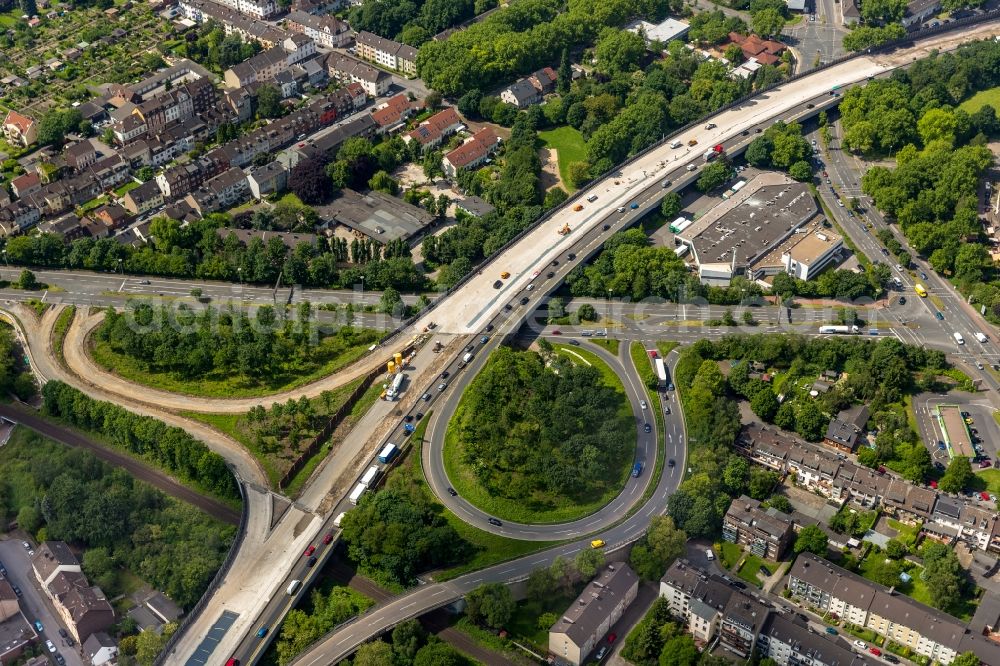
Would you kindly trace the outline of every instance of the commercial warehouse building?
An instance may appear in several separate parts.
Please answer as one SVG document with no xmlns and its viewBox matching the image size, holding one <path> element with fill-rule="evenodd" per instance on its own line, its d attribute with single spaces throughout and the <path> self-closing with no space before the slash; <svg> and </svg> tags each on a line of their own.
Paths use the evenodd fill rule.
<svg viewBox="0 0 1000 666">
<path fill-rule="evenodd" d="M 783 271 L 801 279 L 811 279 L 838 256 L 843 245 L 842 238 L 819 224 L 819 209 L 806 184 L 798 183 L 779 173 L 762 173 L 702 215 L 696 221 L 688 223 L 678 220 L 671 225 L 677 242 L 689 248 L 703 284 L 726 286 L 736 274 L 758 280 Z"/>
</svg>

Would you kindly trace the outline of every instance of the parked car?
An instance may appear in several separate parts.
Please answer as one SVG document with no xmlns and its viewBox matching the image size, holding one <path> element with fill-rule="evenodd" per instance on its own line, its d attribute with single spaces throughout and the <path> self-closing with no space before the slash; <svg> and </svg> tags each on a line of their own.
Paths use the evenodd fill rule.
<svg viewBox="0 0 1000 666">
<path fill-rule="evenodd" d="M 838 634 L 837 630 L 832 627 L 826 627 L 826 629 L 825 630 L 827 634 L 834 636 L 838 635 Z"/>
<path fill-rule="evenodd" d="M 880 649 L 876 647 L 871 647 L 869 650 L 873 655 L 877 656 L 881 656 L 882 653 Z"/>
<path fill-rule="evenodd" d="M 324 545 L 328 545 L 332 542 L 333 538 L 333 537 L 332 533 L 327 533 L 323 538 L 323 543 Z"/>
<path fill-rule="evenodd" d="M 861 650 L 867 650 L 868 647 L 866 643 L 860 640 L 856 640 L 852 642 L 854 646 Z"/>
</svg>

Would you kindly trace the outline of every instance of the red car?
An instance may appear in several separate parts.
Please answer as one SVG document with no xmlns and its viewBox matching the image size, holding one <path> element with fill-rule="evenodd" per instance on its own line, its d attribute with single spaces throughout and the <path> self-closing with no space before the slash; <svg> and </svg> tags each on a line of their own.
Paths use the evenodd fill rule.
<svg viewBox="0 0 1000 666">
<path fill-rule="evenodd" d="M 561 335 L 561 331 L 557 329 L 550 332 L 553 335 Z"/>
<path fill-rule="evenodd" d="M 938 486 L 937 481 L 933 480 L 932 479 L 929 483 L 930 487 L 933 489 L 937 489 Z"/>
<path fill-rule="evenodd" d="M 658 352 L 655 350 L 650 350 L 649 353 L 651 358 L 655 358 L 654 359 L 658 357 Z"/>
<path fill-rule="evenodd" d="M 990 493 L 984 491 L 980 493 L 980 496 L 983 501 L 989 501 L 990 499 Z"/>
<path fill-rule="evenodd" d="M 315 545 L 310 545 L 305 551 L 303 555 L 307 557 L 312 556 L 316 549 Z"/>
<path fill-rule="evenodd" d="M 323 540 L 323 544 L 327 545 L 331 543 L 333 539 L 333 537 L 332 533 L 328 533 L 324 536 Z"/>
<path fill-rule="evenodd" d="M 992 466 L 992 462 L 988 459 L 981 461 L 979 467 L 982 468 L 988 468 Z"/>
<path fill-rule="evenodd" d="M 608 644 L 613 644 L 617 638 L 617 634 L 613 632 L 608 635 L 607 640 Z"/>
<path fill-rule="evenodd" d="M 880 649 L 876 647 L 872 647 L 868 650 L 874 655 L 877 656 L 881 656 L 881 653 L 882 654 Z"/>
</svg>

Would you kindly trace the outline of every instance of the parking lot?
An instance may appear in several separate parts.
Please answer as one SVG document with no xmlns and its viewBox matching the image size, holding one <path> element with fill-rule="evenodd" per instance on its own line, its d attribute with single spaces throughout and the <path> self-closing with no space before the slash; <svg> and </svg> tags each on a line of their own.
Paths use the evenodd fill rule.
<svg viewBox="0 0 1000 666">
<path fill-rule="evenodd" d="M 78 650 L 80 645 L 70 648 L 58 632 L 60 625 L 47 597 L 40 591 L 32 569 L 28 551 L 23 548 L 20 538 L 16 537 L 0 541 L 0 559 L 8 573 L 7 578 L 10 583 L 20 588 L 22 595 L 19 601 L 21 610 L 29 622 L 40 621 L 44 628 L 40 641 L 43 647 L 46 639 L 52 640 L 68 666 L 83 666 L 84 663 Z"/>
<path fill-rule="evenodd" d="M 980 465 L 989 466 L 996 465 L 1000 440 L 1000 426 L 993 417 L 993 407 L 984 399 L 974 394 L 954 392 L 947 395 L 923 394 L 916 396 L 913 402 L 919 433 L 939 469 L 947 466 L 953 455 L 969 455 L 982 458 L 982 462 L 973 462 L 974 471 L 980 469 Z M 948 430 L 947 437 L 942 429 L 942 421 Z M 945 447 L 941 448 L 940 442 L 946 442 Z M 967 450 L 966 445 L 973 448 Z"/>
</svg>

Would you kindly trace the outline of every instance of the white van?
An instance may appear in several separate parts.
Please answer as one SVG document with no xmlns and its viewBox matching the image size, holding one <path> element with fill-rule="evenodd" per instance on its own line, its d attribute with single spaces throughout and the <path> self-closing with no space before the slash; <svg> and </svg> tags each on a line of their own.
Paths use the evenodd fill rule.
<svg viewBox="0 0 1000 666">
<path fill-rule="evenodd" d="M 962 345 L 964 344 L 964 339 L 962 335 L 958 332 L 954 332 L 953 334 L 953 338 L 954 338 L 957 344 Z"/>
<path fill-rule="evenodd" d="M 286 591 L 289 596 L 293 596 L 301 585 L 301 580 L 293 580 L 287 587 Z"/>
<path fill-rule="evenodd" d="M 682 142 L 679 140 L 673 140 L 669 145 L 670 148 L 674 149 L 678 148 L 682 146 Z"/>
<path fill-rule="evenodd" d="M 691 163 L 686 166 L 686 168 L 689 172 L 692 171 L 696 170 L 697 166 L 693 163 Z"/>
<path fill-rule="evenodd" d="M 981 343 L 986 343 L 989 339 L 984 333 L 980 332 L 975 332 L 975 336 L 977 340 Z"/>
<path fill-rule="evenodd" d="M 705 551 L 707 559 L 710 561 L 714 561 L 715 557 L 713 550 L 709 548 Z"/>
<path fill-rule="evenodd" d="M 342 512 L 337 516 L 333 522 L 334 527 L 340 528 L 343 520 L 346 515 L 346 512 Z"/>
</svg>

